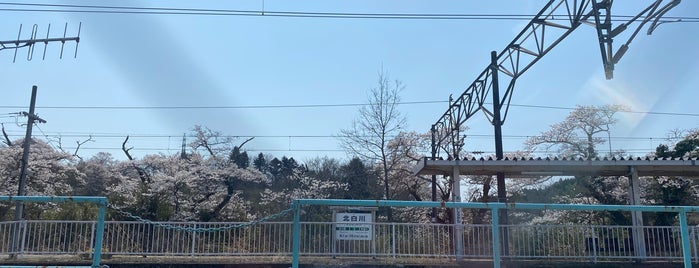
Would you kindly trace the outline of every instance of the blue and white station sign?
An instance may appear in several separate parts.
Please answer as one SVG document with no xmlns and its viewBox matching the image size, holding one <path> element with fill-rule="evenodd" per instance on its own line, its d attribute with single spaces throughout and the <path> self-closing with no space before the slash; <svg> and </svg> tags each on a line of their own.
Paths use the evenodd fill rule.
<svg viewBox="0 0 699 268">
<path fill-rule="evenodd" d="M 373 234 L 373 228 L 372 223 L 373 221 L 371 213 L 335 213 L 335 238 L 338 240 L 372 240 Z"/>
</svg>

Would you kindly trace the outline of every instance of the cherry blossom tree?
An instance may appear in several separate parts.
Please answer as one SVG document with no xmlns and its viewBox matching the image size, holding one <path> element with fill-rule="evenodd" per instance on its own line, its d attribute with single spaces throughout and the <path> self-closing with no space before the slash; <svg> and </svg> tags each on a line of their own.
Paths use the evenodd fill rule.
<svg viewBox="0 0 699 268">
<path fill-rule="evenodd" d="M 41 195 L 45 196 L 68 195 L 74 195 L 74 186 L 84 184 L 84 174 L 76 168 L 74 156 L 55 149 L 51 145 L 40 139 L 33 139 L 28 161 L 25 191 L 26 195 Z M 23 140 L 17 140 L 10 143 L 13 145 L 0 147 L 0 195 L 16 195 L 18 191 L 21 164 Z M 47 207 L 47 205 L 25 204 L 25 218 L 38 218 Z M 0 218 L 5 218 L 12 207 L 4 203 L 0 208 Z"/>
<path fill-rule="evenodd" d="M 568 115 L 564 121 L 552 125 L 550 129 L 528 139 L 525 144 L 529 151 L 535 152 L 537 148 L 544 147 L 547 151 L 551 150 L 555 152 L 557 157 L 580 157 L 588 159 L 599 157 L 597 146 L 606 142 L 602 134 L 609 131 L 610 126 L 618 122 L 615 116 L 617 112 L 625 110 L 625 107 L 617 105 L 605 105 L 600 107 L 588 106 L 578 106 Z M 586 197 L 592 197 L 595 203 L 608 204 L 628 204 L 628 181 L 619 177 L 577 177 L 574 182 L 579 186 L 579 193 Z M 625 224 L 630 222 L 629 215 L 616 211 L 606 213 L 607 218 L 614 224 Z M 580 196 L 569 196 L 563 199 L 570 201 L 581 200 Z"/>
<path fill-rule="evenodd" d="M 589 159 L 598 156 L 597 145 L 605 143 L 606 139 L 600 136 L 601 134 L 609 131 L 610 126 L 615 124 L 618 120 L 615 117 L 616 113 L 627 109 L 623 106 L 617 105 L 605 105 L 600 107 L 588 106 L 578 106 L 568 115 L 564 121 L 552 125 L 550 129 L 528 139 L 525 144 L 529 150 L 533 152 L 540 147 L 556 152 L 558 157 L 581 157 Z"/>
<path fill-rule="evenodd" d="M 699 203 L 699 184 L 692 178 L 665 176 L 660 176 L 647 179 L 647 189 L 645 197 L 647 203 L 659 205 L 695 205 Z M 670 137 L 669 141 L 675 143 L 673 149 L 669 149 L 671 145 L 661 144 L 656 149 L 655 156 L 663 158 L 694 158 L 699 157 L 699 129 L 694 129 L 690 130 L 674 130 L 673 136 L 681 138 L 677 139 Z M 652 221 L 657 225 L 666 226 L 671 225 L 675 225 L 677 220 L 675 213 L 648 213 Z"/>
</svg>

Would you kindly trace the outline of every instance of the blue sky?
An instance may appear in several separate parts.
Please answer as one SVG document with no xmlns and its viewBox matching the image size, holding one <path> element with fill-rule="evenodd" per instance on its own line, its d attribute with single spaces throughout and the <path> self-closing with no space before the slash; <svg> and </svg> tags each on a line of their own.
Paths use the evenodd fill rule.
<svg viewBox="0 0 699 268">
<path fill-rule="evenodd" d="M 43 46 L 36 47 L 33 61 L 26 61 L 26 50 L 19 50 L 16 63 L 12 63 L 14 50 L 0 50 L 1 78 L 0 119 L 10 134 L 19 138 L 25 129 L 5 114 L 27 110 L 32 85 L 38 85 L 37 113 L 48 122 L 36 128 L 35 137 L 60 137 L 64 148 L 74 148 L 76 142 L 92 134 L 94 142 L 84 144 L 79 154 L 85 158 L 99 151 L 108 151 L 121 160 L 125 157 L 119 149 L 125 136 L 130 135 L 136 158 L 151 153 L 176 153 L 180 147 L 182 135 L 198 124 L 229 135 L 256 138 L 245 146 L 248 150 L 303 160 L 317 156 L 346 157 L 333 136 L 349 126 L 357 114 L 358 106 L 294 107 L 287 106 L 351 104 L 367 103 L 367 91 L 375 85 L 378 71 L 383 67 L 391 77 L 402 81 L 406 87 L 401 97 L 404 102 L 445 101 L 440 103 L 400 105 L 400 109 L 408 119 L 408 131 L 426 132 L 446 110 L 448 95 L 458 96 L 489 63 L 490 51 L 503 49 L 526 24 L 524 20 L 437 20 L 298 18 L 259 16 L 144 15 L 0 11 L 0 40 L 15 40 L 20 23 L 24 25 L 23 36 L 28 36 L 31 25 L 38 24 L 39 36 L 45 35 L 48 23 L 52 25 L 51 36 L 61 36 L 64 23 L 68 22 L 68 35 L 77 33 L 78 23 L 83 22 L 77 58 L 73 59 L 74 43 L 65 44 L 64 59 L 59 59 L 60 43 L 49 44 L 45 61 L 40 60 Z M 661 25 L 651 37 L 643 31 L 632 43 L 629 51 L 617 66 L 614 80 L 605 80 L 594 27 L 583 25 L 519 79 L 512 101 L 513 106 L 503 128 L 505 151 L 519 150 L 527 136 L 535 135 L 564 119 L 570 110 L 544 107 L 572 108 L 578 105 L 623 104 L 640 113 L 622 113 L 619 124 L 611 131 L 613 149 L 624 149 L 639 156 L 652 151 L 672 129 L 699 128 L 697 102 L 699 95 L 699 22 L 680 22 Z M 266 11 L 369 13 L 510 14 L 533 15 L 548 1 L 320 1 L 264 0 Z M 263 1 L 63 1 L 50 3 L 82 5 L 258 10 L 263 7 Z M 492 129 L 484 117 L 477 117 L 467 122 L 470 128 L 467 150 L 493 152 Z M 634 15 L 652 1 L 614 1 L 614 15 Z M 699 1 L 684 1 L 666 16 L 699 17 Z M 198 109 L 152 109 L 78 108 L 87 107 L 230 107 Z M 619 42 L 625 41 L 629 32 L 618 37 Z M 1 4 L 0 8 L 18 8 Z"/>
</svg>

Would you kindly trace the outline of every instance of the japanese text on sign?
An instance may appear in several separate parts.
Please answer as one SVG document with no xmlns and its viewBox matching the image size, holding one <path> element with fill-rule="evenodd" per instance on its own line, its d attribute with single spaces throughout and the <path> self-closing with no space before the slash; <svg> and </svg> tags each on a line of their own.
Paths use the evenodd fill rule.
<svg viewBox="0 0 699 268">
<path fill-rule="evenodd" d="M 336 239 L 341 240 L 372 240 L 372 214 L 368 213 L 336 213 L 335 218 L 335 229 Z"/>
</svg>

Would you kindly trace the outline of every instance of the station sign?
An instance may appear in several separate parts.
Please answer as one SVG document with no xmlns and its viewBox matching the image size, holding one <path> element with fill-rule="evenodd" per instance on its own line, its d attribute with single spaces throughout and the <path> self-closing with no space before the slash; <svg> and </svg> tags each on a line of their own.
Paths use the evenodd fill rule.
<svg viewBox="0 0 699 268">
<path fill-rule="evenodd" d="M 373 221 L 371 213 L 335 213 L 335 238 L 338 240 L 372 240 L 373 236 L 373 227 L 372 225 Z"/>
</svg>

